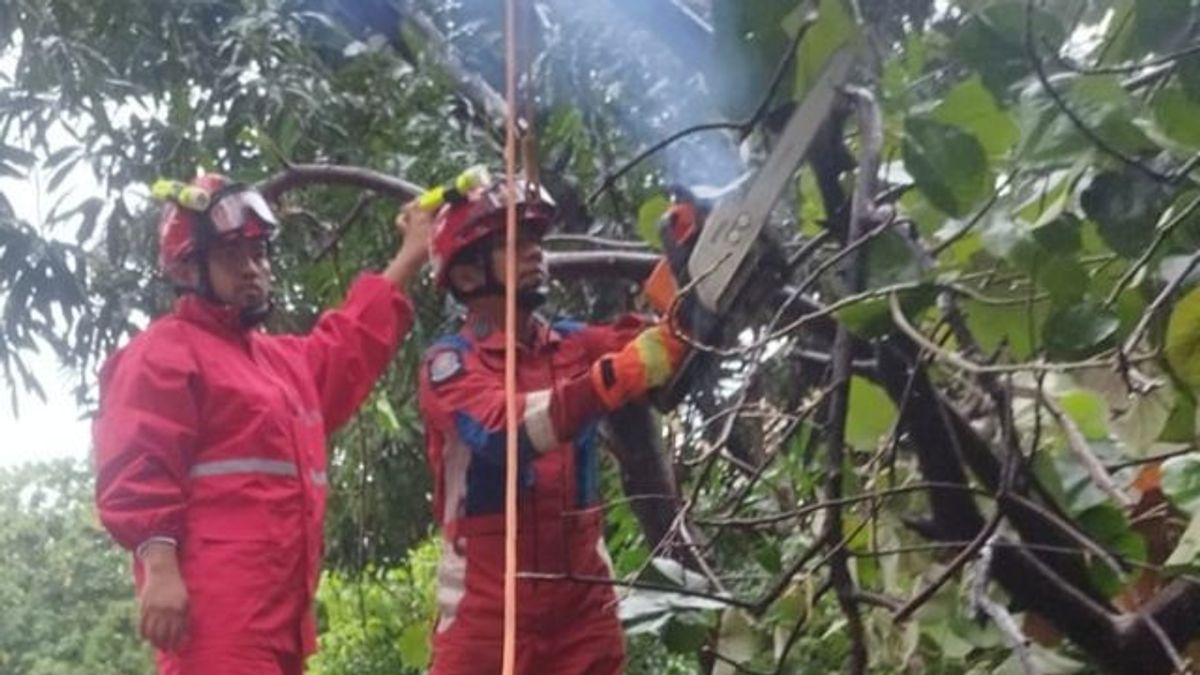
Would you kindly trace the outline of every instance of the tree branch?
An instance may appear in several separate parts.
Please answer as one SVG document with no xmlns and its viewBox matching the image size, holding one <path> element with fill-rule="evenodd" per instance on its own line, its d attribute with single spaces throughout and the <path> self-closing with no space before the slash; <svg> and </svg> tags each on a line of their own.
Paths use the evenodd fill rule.
<svg viewBox="0 0 1200 675">
<path fill-rule="evenodd" d="M 322 164 L 296 164 L 254 186 L 264 197 L 273 202 L 278 200 L 284 193 L 313 185 L 331 185 L 355 187 L 372 191 L 401 203 L 405 203 L 422 193 L 425 189 L 415 184 L 371 169 L 349 166 Z"/>
<path fill-rule="evenodd" d="M 853 340 L 847 326 L 839 324 L 832 349 L 831 378 L 834 388 L 827 418 L 826 501 L 835 502 L 843 497 L 843 471 L 845 463 L 845 428 L 848 415 L 849 395 L 852 372 Z M 855 101 L 863 139 L 847 237 L 848 241 L 856 241 L 875 215 L 874 195 L 883 142 L 882 121 L 874 96 L 868 90 L 849 86 L 845 92 Z M 838 546 L 829 557 L 830 578 L 843 613 L 846 617 L 851 644 L 848 672 L 855 674 L 865 673 L 867 662 L 866 637 L 856 596 L 858 591 L 849 571 L 848 560 L 844 547 Z M 865 276 L 865 259 L 861 249 L 856 248 L 847 257 L 843 268 L 850 293 L 860 292 Z M 841 508 L 835 504 L 827 511 L 825 528 L 822 538 L 826 545 L 839 541 L 843 530 Z"/>
</svg>

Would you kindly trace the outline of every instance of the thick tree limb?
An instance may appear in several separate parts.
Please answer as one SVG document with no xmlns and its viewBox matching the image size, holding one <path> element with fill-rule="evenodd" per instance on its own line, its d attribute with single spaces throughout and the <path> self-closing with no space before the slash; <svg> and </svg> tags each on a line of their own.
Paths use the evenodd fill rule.
<svg viewBox="0 0 1200 675">
<path fill-rule="evenodd" d="M 640 403 L 628 405 L 609 414 L 606 427 L 611 449 L 619 464 L 622 486 L 651 549 L 663 549 L 669 556 L 694 569 L 702 567 L 695 550 L 688 546 L 673 546 L 667 541 L 672 534 L 681 506 L 675 480 L 662 445 L 658 425 L 649 404 Z M 686 520 L 677 526 L 684 528 L 690 527 Z"/>
<path fill-rule="evenodd" d="M 402 203 L 406 202 L 423 192 L 424 188 L 408 181 L 370 169 L 358 167 L 323 164 L 296 164 L 256 185 L 259 192 L 270 201 L 277 201 L 285 192 L 314 185 L 329 185 L 353 187 L 372 191 Z"/>
<path fill-rule="evenodd" d="M 1200 631 L 1200 585 L 1183 579 L 1173 582 L 1137 613 L 1119 614 L 1096 594 L 1081 566 L 1064 563 L 1065 555 L 1055 555 L 1049 549 L 1071 547 L 1073 543 L 1045 530 L 1045 519 L 1032 513 L 1021 516 L 1021 508 L 1008 508 L 1006 515 L 1030 546 L 996 537 L 992 573 L 1017 606 L 1038 612 L 1093 657 L 1104 669 L 1124 675 L 1155 675 L 1173 672 L 1175 656 L 1165 649 L 1157 627 L 1177 649 Z M 926 375 L 918 372 L 908 403 L 899 414 L 906 433 L 911 439 L 925 480 L 967 480 L 962 468 L 965 458 L 971 456 L 988 477 L 980 476 L 990 489 L 999 469 L 979 456 L 982 442 L 952 408 L 942 402 Z M 930 502 L 938 540 L 949 541 L 970 540 L 984 524 L 976 503 L 965 490 L 930 490 Z M 901 391 L 917 364 L 895 337 L 880 349 L 878 376 L 894 401 L 900 401 Z"/>
</svg>

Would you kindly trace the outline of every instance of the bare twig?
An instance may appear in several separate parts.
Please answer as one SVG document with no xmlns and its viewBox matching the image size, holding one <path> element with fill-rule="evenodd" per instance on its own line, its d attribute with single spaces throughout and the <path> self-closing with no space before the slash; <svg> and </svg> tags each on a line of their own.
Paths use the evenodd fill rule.
<svg viewBox="0 0 1200 675">
<path fill-rule="evenodd" d="M 937 360 L 942 361 L 949 365 L 974 374 L 989 373 L 1046 372 L 1065 372 L 1095 368 L 1113 367 L 1116 363 L 1114 357 L 1115 353 L 1110 350 L 1106 355 L 1080 361 L 1066 362 L 1050 362 L 1042 361 L 1014 364 L 983 364 L 972 361 L 957 353 L 940 348 L 911 325 L 901 309 L 897 294 L 891 293 L 889 297 L 892 318 L 896 326 L 924 350 L 933 354 Z M 1129 359 L 1134 362 L 1153 358 L 1153 354 L 1139 354 Z"/>
<path fill-rule="evenodd" d="M 1114 286 L 1104 302 L 1105 306 L 1110 307 L 1115 304 L 1120 295 L 1136 275 L 1146 266 L 1169 236 L 1195 212 L 1200 205 L 1200 197 L 1197 197 L 1169 221 L 1157 229 L 1155 238 L 1139 257 L 1122 276 Z"/>
<path fill-rule="evenodd" d="M 362 194 L 357 200 L 351 210 L 343 220 L 337 229 L 323 245 L 313 258 L 316 261 L 320 261 L 334 249 L 349 230 L 360 217 L 373 200 L 373 196 L 369 194 Z"/>
<path fill-rule="evenodd" d="M 1182 285 L 1191 273 L 1200 263 L 1200 249 L 1189 256 L 1183 268 L 1178 275 L 1169 282 L 1159 293 L 1143 313 L 1138 323 L 1129 335 L 1122 348 L 1122 354 L 1130 354 L 1136 347 L 1141 338 L 1159 311 Z"/>
<path fill-rule="evenodd" d="M 759 516 L 698 519 L 694 522 L 701 525 L 727 527 L 747 527 L 752 528 L 772 525 L 794 519 L 798 519 L 835 506 L 847 506 L 881 498 L 934 490 L 952 490 L 969 492 L 979 497 L 992 497 L 989 492 L 958 483 L 940 482 L 922 482 L 843 497 L 836 500 L 824 500 L 786 512 Z"/>
<path fill-rule="evenodd" d="M 611 249 L 641 251 L 650 251 L 651 247 L 646 243 L 639 241 L 631 241 L 578 234 L 548 234 L 542 239 L 542 243 L 546 245 L 561 244 L 580 244 L 603 249 Z"/>
<path fill-rule="evenodd" d="M 935 258 L 960 239 L 969 233 L 981 223 L 998 201 L 1001 194 L 1016 178 L 1018 171 L 1014 170 L 1008 174 L 1004 183 L 995 189 L 989 198 L 976 212 L 967 223 L 952 233 L 949 237 L 933 246 L 929 254 Z"/>
<path fill-rule="evenodd" d="M 655 143 L 640 152 L 616 170 L 606 175 L 599 186 L 587 197 L 587 204 L 591 205 L 623 176 L 647 158 L 676 142 L 688 136 L 706 131 L 727 130 L 742 130 L 745 125 L 741 122 L 711 122 L 693 125 L 678 131 Z"/>
<path fill-rule="evenodd" d="M 754 610 L 754 603 L 728 595 L 698 590 L 680 586 L 639 581 L 564 573 L 518 572 L 518 578 L 533 580 L 570 582 L 593 585 L 613 586 L 653 591 L 707 599 L 748 610 Z"/>
<path fill-rule="evenodd" d="M 793 626 L 783 647 L 779 652 L 774 675 L 782 675 L 784 669 L 787 662 L 787 657 L 802 633 L 802 629 L 806 624 L 807 613 L 804 613 Z M 826 581 L 818 588 L 814 594 L 814 602 L 824 596 L 831 587 L 830 581 Z"/>
<path fill-rule="evenodd" d="M 855 102 L 862 138 L 858 174 L 852 201 L 847 241 L 855 242 L 875 215 L 874 198 L 883 142 L 882 119 L 876 100 L 869 91 L 858 87 L 847 87 L 845 93 Z M 831 378 L 835 386 L 827 420 L 826 474 L 825 490 L 828 501 L 833 502 L 842 498 L 845 443 L 845 427 L 847 419 L 852 362 L 853 338 L 845 324 L 839 324 L 832 349 Z M 851 645 L 848 672 L 852 674 L 864 673 L 868 664 L 865 632 L 856 596 L 858 591 L 849 571 L 848 560 L 844 546 L 839 546 L 828 554 L 830 579 L 847 623 Z M 860 291 L 865 276 L 863 252 L 857 248 L 845 258 L 846 280 L 851 293 Z M 841 507 L 835 505 L 828 510 L 822 537 L 826 544 L 832 544 L 842 533 Z"/>
<path fill-rule="evenodd" d="M 1035 397 L 1040 393 L 1040 399 L 1065 434 L 1068 446 L 1072 453 L 1088 473 L 1093 483 L 1119 506 L 1125 509 L 1130 509 L 1135 505 L 1135 501 L 1117 485 L 1103 464 L 1091 450 L 1080 428 L 1053 397 L 1042 392 L 1034 392 Z"/>
<path fill-rule="evenodd" d="M 1150 60 L 1137 63 L 1128 63 L 1109 66 L 1084 66 L 1076 63 L 1054 50 L 1055 46 L 1047 43 L 1043 40 L 1055 61 L 1067 69 L 1082 75 L 1120 75 L 1136 73 L 1148 69 L 1171 64 L 1183 58 L 1200 52 L 1200 44 L 1195 44 Z"/>
<path fill-rule="evenodd" d="M 795 56 L 799 44 L 815 22 L 815 17 L 810 16 L 806 18 L 795 36 L 789 49 L 785 50 L 785 58 L 779 63 L 770 83 L 759 104 L 751 115 L 743 121 L 728 121 L 704 123 L 691 126 L 674 133 L 640 152 L 616 170 L 605 175 L 600 184 L 588 197 L 586 203 L 591 206 L 606 191 L 612 188 L 616 181 L 649 157 L 680 139 L 699 132 L 718 130 L 735 130 L 744 138 L 765 116 L 788 69 Z"/>
<path fill-rule="evenodd" d="M 969 586 L 970 592 L 970 603 L 975 612 L 983 614 L 990 618 L 1016 656 L 1019 664 L 1026 675 L 1038 675 L 1031 659 L 1028 640 L 1011 614 L 1002 606 L 990 598 L 987 591 L 989 582 L 994 547 L 995 537 L 990 537 L 981 550 L 975 566 L 973 578 Z"/>
<path fill-rule="evenodd" d="M 897 624 L 905 621 L 918 609 L 922 606 L 953 576 L 969 561 L 975 557 L 977 551 L 992 537 L 999 525 L 1002 517 L 1002 510 L 997 508 L 987 522 L 985 526 L 968 545 L 959 552 L 951 562 L 938 575 L 934 580 L 913 596 L 899 609 L 893 614 L 893 619 Z"/>
<path fill-rule="evenodd" d="M 1145 457 L 1132 459 L 1120 462 L 1112 463 L 1105 465 L 1106 470 L 1110 472 L 1117 472 L 1122 470 L 1128 468 L 1161 462 L 1172 458 L 1196 453 L 1200 451 L 1196 448 L 1191 446 L 1177 450 Z"/>
</svg>

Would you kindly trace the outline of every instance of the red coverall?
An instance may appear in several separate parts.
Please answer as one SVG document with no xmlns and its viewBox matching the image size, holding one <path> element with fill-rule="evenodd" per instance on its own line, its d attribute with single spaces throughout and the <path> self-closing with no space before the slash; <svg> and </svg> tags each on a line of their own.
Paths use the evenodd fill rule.
<svg viewBox="0 0 1200 675">
<path fill-rule="evenodd" d="M 382 275 L 364 275 L 354 284 L 341 308 L 322 315 L 308 336 L 274 336 L 241 327 L 235 310 L 189 294 L 179 299 L 173 312 L 159 319 L 108 360 L 100 374 L 100 408 L 93 429 L 97 466 L 97 501 L 102 522 L 119 544 L 131 550 L 156 537 L 177 541 L 181 573 L 189 595 L 188 640 L 178 653 L 158 653 L 159 673 L 256 675 L 300 672 L 304 656 L 315 650 L 315 626 L 312 606 L 323 550 L 323 520 L 326 503 L 326 437 L 349 419 L 370 390 L 411 325 L 412 308 L 405 296 Z M 144 572 L 135 555 L 133 576 L 140 591 Z"/>
<path fill-rule="evenodd" d="M 435 478 L 435 517 L 444 531 L 437 587 L 439 620 L 434 637 L 432 675 L 487 675 L 500 672 L 503 622 L 505 433 L 504 336 L 484 323 L 469 319 L 460 333 L 442 338 L 428 350 L 421 370 L 420 403 L 426 427 L 428 456 Z M 609 578 L 611 569 L 603 538 L 603 513 L 599 507 L 596 424 L 605 410 L 594 390 L 587 370 L 600 355 L 620 349 L 648 324 L 630 316 L 606 327 L 564 322 L 549 325 L 538 320 L 531 344 L 520 348 L 516 365 L 521 418 L 518 571 Z M 624 644 L 612 586 L 557 580 L 518 579 L 517 670 L 521 674 L 604 675 L 622 672 Z"/>
</svg>

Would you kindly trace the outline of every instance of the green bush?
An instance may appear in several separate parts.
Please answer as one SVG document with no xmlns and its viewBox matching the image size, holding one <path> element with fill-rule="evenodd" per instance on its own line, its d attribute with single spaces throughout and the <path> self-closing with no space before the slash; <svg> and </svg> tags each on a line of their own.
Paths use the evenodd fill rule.
<svg viewBox="0 0 1200 675">
<path fill-rule="evenodd" d="M 321 628 L 319 652 L 308 662 L 311 675 L 400 675 L 424 672 L 430 655 L 429 638 L 435 613 L 435 575 L 438 558 L 438 538 L 431 538 L 412 550 L 404 565 L 388 569 L 368 569 L 358 576 L 330 570 L 324 573 L 317 595 L 318 618 Z"/>
</svg>

